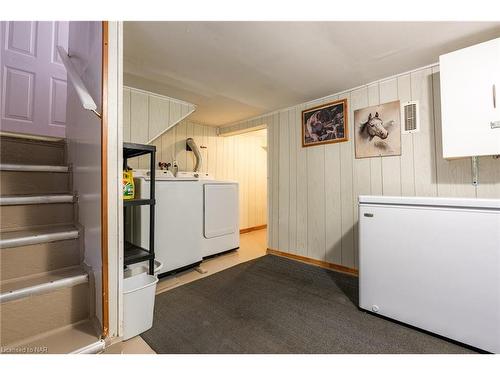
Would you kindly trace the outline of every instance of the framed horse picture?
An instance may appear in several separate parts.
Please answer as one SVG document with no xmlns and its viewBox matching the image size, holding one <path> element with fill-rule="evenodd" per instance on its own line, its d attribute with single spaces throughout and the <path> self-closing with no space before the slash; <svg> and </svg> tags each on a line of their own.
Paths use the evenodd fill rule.
<svg viewBox="0 0 500 375">
<path fill-rule="evenodd" d="M 401 133 L 400 110 L 400 100 L 391 102 L 365 108 L 354 111 L 354 126 L 355 156 L 357 159 L 383 156 L 392 156 L 401 155 Z"/>
<path fill-rule="evenodd" d="M 302 111 L 302 146 L 305 147 L 317 145 L 347 141 L 348 139 L 347 99 L 342 99 L 318 106 Z"/>
</svg>

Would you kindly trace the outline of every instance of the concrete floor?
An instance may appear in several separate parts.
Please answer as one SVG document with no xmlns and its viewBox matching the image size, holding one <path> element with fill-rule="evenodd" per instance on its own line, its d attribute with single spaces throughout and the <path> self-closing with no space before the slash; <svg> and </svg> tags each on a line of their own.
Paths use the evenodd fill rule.
<svg viewBox="0 0 500 375">
<path fill-rule="evenodd" d="M 239 250 L 218 256 L 212 258 L 202 262 L 201 269 L 202 273 L 194 269 L 188 270 L 178 274 L 161 279 L 157 286 L 156 294 L 162 293 L 182 285 L 213 274 L 236 265 L 265 255 L 267 247 L 267 230 L 261 230 L 242 234 L 240 237 L 240 246 Z M 151 348 L 139 335 L 126 341 L 118 342 L 110 346 L 105 350 L 104 354 L 156 354 Z"/>
</svg>

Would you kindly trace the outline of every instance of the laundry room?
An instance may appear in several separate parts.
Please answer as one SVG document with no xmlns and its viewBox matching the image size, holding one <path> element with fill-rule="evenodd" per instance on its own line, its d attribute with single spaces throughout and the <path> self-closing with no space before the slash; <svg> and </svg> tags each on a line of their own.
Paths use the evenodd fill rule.
<svg viewBox="0 0 500 375">
<path fill-rule="evenodd" d="M 125 74 L 123 117 L 124 130 L 123 137 L 124 143 L 147 144 L 155 147 L 156 203 L 155 262 L 162 279 L 170 282 L 195 275 L 204 276 L 207 263 L 240 262 L 255 254 L 245 246 L 240 247 L 240 234 L 247 238 L 262 244 L 266 242 L 267 212 L 267 133 L 266 124 L 257 122 L 252 128 L 220 134 L 217 127 L 196 121 L 197 106 L 144 89 L 148 88 L 147 83 L 131 79 Z M 134 244 L 147 249 L 149 245 L 149 206 L 133 206 L 125 207 L 125 244 Z M 126 167 L 135 191 L 129 202 L 149 195 L 150 155 L 128 158 Z M 126 275 L 146 264 L 130 263 Z M 136 87 L 125 86 L 129 79 Z M 261 255 L 265 255 L 265 247 L 261 246 Z M 227 255 L 219 259 L 214 258 L 220 255 Z M 159 287 L 166 283 L 160 280 Z"/>
<path fill-rule="evenodd" d="M 231 317 L 243 300 L 273 300 L 261 281 L 291 271 L 285 261 L 315 266 L 338 274 L 347 299 L 369 311 L 384 315 L 423 327 L 447 337 L 476 346 L 494 348 L 495 338 L 478 335 L 469 337 L 461 329 L 450 330 L 433 316 L 414 320 L 405 306 L 414 306 L 426 298 L 409 283 L 419 270 L 407 266 L 405 258 L 423 267 L 424 258 L 401 257 L 387 241 L 397 243 L 413 236 L 421 254 L 438 243 L 465 243 L 467 239 L 425 238 L 434 225 L 451 220 L 445 211 L 459 208 L 497 210 L 499 192 L 498 159 L 488 156 L 498 147 L 484 143 L 474 151 L 453 145 L 453 131 L 440 124 L 445 116 L 463 121 L 445 107 L 455 80 L 452 76 L 455 54 L 420 57 L 421 64 L 395 67 L 386 77 L 379 75 L 333 93 L 327 91 L 311 100 L 300 100 L 278 83 L 278 78 L 266 82 L 251 65 L 280 77 L 279 63 L 266 60 L 277 52 L 257 49 L 263 60 L 239 48 L 241 40 L 250 45 L 264 35 L 289 35 L 283 43 L 310 37 L 320 29 L 335 33 L 341 25 L 329 24 L 281 23 L 124 22 L 123 108 L 124 182 L 131 181 L 134 196 L 125 197 L 124 299 L 128 281 L 145 272 L 157 277 L 154 319 L 139 331 L 128 333 L 129 322 L 124 321 L 124 337 L 161 353 L 253 351 L 254 338 L 232 336 L 235 345 L 229 348 L 204 344 L 218 333 L 206 334 L 192 313 L 196 305 L 222 333 L 236 323 Z M 425 352 L 463 352 L 463 347 L 448 347 L 415 337 Z M 228 287 L 231 279 L 239 289 L 234 305 L 218 304 L 224 297 L 216 292 Z M 399 293 L 391 280 L 398 280 L 415 299 L 400 296 L 396 304 L 390 297 Z M 287 351 L 269 331 L 265 332 L 271 352 Z M 498 219 L 476 218 L 484 223 L 483 239 L 489 236 Z M 427 218 L 410 211 L 416 207 L 441 208 Z M 203 306 L 182 301 L 190 294 L 209 298 Z M 397 224 L 416 219 L 414 225 L 424 231 L 420 236 Z M 174 325 L 190 321 L 193 332 L 174 334 Z M 289 85 L 311 89 L 310 84 L 299 76 Z M 486 270 L 480 278 L 484 284 L 498 277 Z M 441 265 L 447 254 L 426 254 Z M 431 277 L 420 282 L 431 288 L 437 281 Z M 178 339 L 167 341 L 159 332 L 169 332 Z M 458 277 L 459 269 L 450 269 L 449 280 Z M 193 56 L 193 50 L 204 56 L 202 65 Z M 227 317 L 227 321 L 214 323 L 217 313 Z M 272 47 L 284 53 L 278 37 Z M 394 268 L 389 268 L 386 261 L 401 262 Z M 455 201 L 450 197 L 465 197 L 473 200 Z M 468 222 L 457 213 L 452 220 Z M 385 213 L 393 209 L 392 218 L 401 218 L 395 222 Z M 478 312 L 485 300 L 470 309 Z M 392 25 L 409 31 L 410 25 Z M 234 326 L 235 333 L 246 329 L 242 326 Z M 479 332 L 486 328 L 480 324 L 474 328 Z M 223 39 L 225 50 L 216 48 Z M 251 308 L 244 313 L 260 315 Z M 466 161 L 464 155 L 479 155 Z M 464 290 L 472 291 L 473 285 L 463 286 Z M 350 293 L 358 285 L 360 294 Z M 294 298 L 286 306 L 296 306 Z M 270 307 L 282 312 L 283 306 Z M 429 305 L 429 312 L 440 307 Z M 276 281 L 279 286 L 287 277 Z M 442 233 L 449 229 L 442 224 Z"/>
<path fill-rule="evenodd" d="M 53 353 L 152 354 L 133 371 L 176 369 L 170 365 L 178 359 L 183 372 L 193 359 L 203 359 L 205 368 L 223 373 L 220 365 L 236 360 L 238 372 L 276 371 L 294 367 L 304 374 L 323 360 L 325 368 L 353 372 L 363 360 L 406 359 L 449 358 L 452 365 L 472 357 L 487 362 L 494 356 L 476 355 L 500 352 L 500 21 L 311 21 L 303 20 L 219 21 L 219 12 L 212 21 L 179 20 L 59 21 L 0 21 L 0 189 L 0 353 Z M 181 355 L 220 354 L 201 358 Z M 343 357 L 348 367 L 336 367 Z M 472 366 L 470 372 L 489 373 Z"/>
</svg>

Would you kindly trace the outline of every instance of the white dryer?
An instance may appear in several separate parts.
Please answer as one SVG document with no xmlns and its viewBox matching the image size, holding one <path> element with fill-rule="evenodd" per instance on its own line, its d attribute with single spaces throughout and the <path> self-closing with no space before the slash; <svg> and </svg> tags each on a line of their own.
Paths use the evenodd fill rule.
<svg viewBox="0 0 500 375">
<path fill-rule="evenodd" d="M 203 214 L 202 251 L 203 257 L 207 257 L 229 251 L 238 249 L 240 236 L 239 231 L 239 186 L 237 182 L 205 179 L 200 181 L 203 187 Z"/>
</svg>

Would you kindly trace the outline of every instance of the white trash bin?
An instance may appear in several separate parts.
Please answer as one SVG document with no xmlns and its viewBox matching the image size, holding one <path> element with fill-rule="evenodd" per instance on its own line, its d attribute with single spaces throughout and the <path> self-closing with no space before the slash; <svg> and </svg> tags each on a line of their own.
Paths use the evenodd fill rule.
<svg viewBox="0 0 500 375">
<path fill-rule="evenodd" d="M 146 261 L 142 262 L 136 263 L 129 265 L 127 265 L 124 270 L 124 277 L 126 278 L 137 275 L 141 273 L 148 273 L 149 271 L 149 261 Z M 156 277 L 163 267 L 163 263 L 160 261 L 155 259 L 154 262 L 154 275 L 156 275 Z"/>
<path fill-rule="evenodd" d="M 126 340 L 142 333 L 146 331 L 152 327 L 156 285 L 158 281 L 157 277 L 146 273 L 142 273 L 124 279 L 123 288 L 123 339 Z"/>
</svg>

